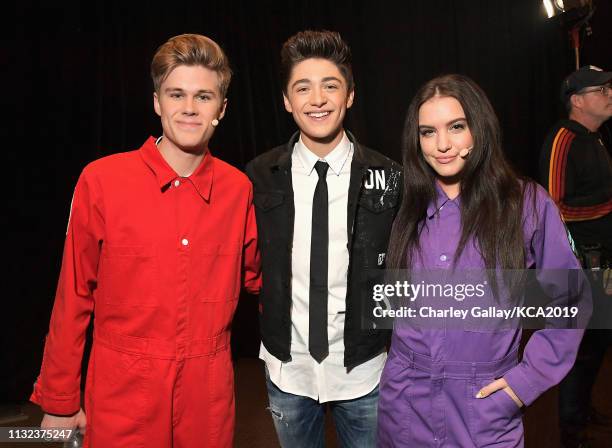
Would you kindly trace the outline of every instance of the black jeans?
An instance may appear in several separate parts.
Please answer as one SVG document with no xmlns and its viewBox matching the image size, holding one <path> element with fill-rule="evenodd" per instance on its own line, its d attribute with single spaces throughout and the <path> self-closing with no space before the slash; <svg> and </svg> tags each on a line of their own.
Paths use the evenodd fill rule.
<svg viewBox="0 0 612 448">
<path fill-rule="evenodd" d="M 587 424 L 591 405 L 591 392 L 608 348 L 612 343 L 612 296 L 605 294 L 601 278 L 602 272 L 591 273 L 591 282 L 593 302 L 593 316 L 589 325 L 592 329 L 586 330 L 578 352 L 576 362 L 568 374 L 559 385 L 559 422 L 562 435 L 569 437 L 582 437 Z"/>
</svg>

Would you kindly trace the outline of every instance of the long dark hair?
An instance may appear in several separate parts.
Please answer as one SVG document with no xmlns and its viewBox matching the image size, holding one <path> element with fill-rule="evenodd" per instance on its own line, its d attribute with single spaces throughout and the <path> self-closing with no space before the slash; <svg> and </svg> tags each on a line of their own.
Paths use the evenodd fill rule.
<svg viewBox="0 0 612 448">
<path fill-rule="evenodd" d="M 473 147 L 460 174 L 461 213 L 462 231 L 454 262 L 458 260 L 469 239 L 474 237 L 487 269 L 521 269 L 525 267 L 524 241 L 522 225 L 524 188 L 534 187 L 530 181 L 520 180 L 503 156 L 500 126 L 492 106 L 483 90 L 473 81 L 465 76 L 453 74 L 434 78 L 420 88 L 409 106 L 403 130 L 403 201 L 393 226 L 390 239 L 387 264 L 389 268 L 411 268 L 414 256 L 419 252 L 419 236 L 426 217 L 428 205 L 436 200 L 436 174 L 424 159 L 419 142 L 419 109 L 424 102 L 437 95 L 455 98 L 462 105 L 473 139 Z"/>
</svg>

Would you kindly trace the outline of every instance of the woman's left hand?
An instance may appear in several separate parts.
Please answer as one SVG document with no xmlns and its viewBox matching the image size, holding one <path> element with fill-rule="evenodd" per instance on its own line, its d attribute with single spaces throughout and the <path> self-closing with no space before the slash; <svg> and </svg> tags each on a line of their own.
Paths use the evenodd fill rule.
<svg viewBox="0 0 612 448">
<path fill-rule="evenodd" d="M 497 391 L 501 390 L 509 395 L 519 408 L 523 407 L 523 403 L 509 386 L 504 378 L 500 378 L 490 383 L 484 387 L 477 393 L 476 398 L 485 398 Z"/>
</svg>

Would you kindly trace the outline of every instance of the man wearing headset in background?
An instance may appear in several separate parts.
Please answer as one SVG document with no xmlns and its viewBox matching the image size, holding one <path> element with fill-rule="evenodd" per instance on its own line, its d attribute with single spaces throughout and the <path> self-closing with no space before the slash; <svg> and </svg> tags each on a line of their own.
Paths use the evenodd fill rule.
<svg viewBox="0 0 612 448">
<path fill-rule="evenodd" d="M 610 308 L 612 300 L 612 217 L 612 156 L 605 146 L 599 130 L 603 123 L 612 116 L 612 72 L 605 72 L 595 66 L 585 66 L 565 77 L 561 89 L 561 97 L 570 118 L 560 120 L 549 132 L 543 146 L 540 161 L 540 180 L 557 204 L 581 255 L 584 268 L 592 270 L 593 316 L 589 325 L 592 329 L 586 331 L 574 367 L 560 384 L 559 393 L 559 420 L 563 443 L 566 448 L 587 447 L 586 427 L 588 421 L 606 423 L 604 418 L 591 408 L 591 391 L 606 352 L 611 342 L 612 314 Z"/>
</svg>

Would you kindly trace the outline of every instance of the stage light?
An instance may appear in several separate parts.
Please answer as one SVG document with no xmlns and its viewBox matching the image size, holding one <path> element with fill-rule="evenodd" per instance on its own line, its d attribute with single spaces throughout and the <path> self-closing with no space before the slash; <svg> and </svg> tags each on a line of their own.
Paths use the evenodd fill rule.
<svg viewBox="0 0 612 448">
<path fill-rule="evenodd" d="M 548 18 L 552 18 L 555 14 L 553 6 L 551 2 L 551 0 L 543 0 L 543 4 Z"/>
<path fill-rule="evenodd" d="M 592 0 L 543 0 L 543 5 L 546 11 L 548 18 L 550 18 L 578 9 L 590 10 L 592 7 Z M 576 11 L 572 12 L 575 13 Z"/>
<path fill-rule="evenodd" d="M 543 0 L 542 4 L 549 19 L 556 21 L 569 32 L 572 48 L 574 49 L 576 70 L 580 67 L 580 42 L 586 37 L 591 35 L 592 31 L 589 22 L 595 11 L 595 7 L 592 0 Z"/>
</svg>

